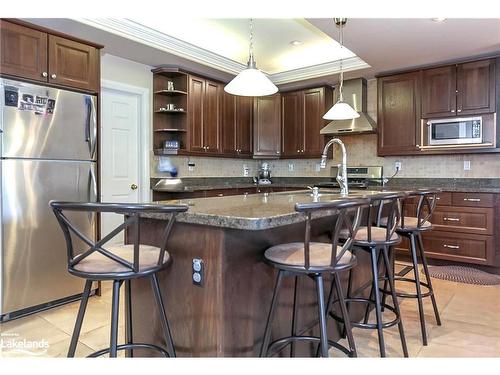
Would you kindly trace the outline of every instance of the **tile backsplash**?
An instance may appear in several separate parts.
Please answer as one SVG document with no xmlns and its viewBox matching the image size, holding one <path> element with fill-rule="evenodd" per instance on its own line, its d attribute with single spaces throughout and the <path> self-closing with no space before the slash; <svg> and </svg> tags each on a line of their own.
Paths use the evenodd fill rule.
<svg viewBox="0 0 500 375">
<path fill-rule="evenodd" d="M 377 157 L 377 134 L 367 134 L 365 135 L 351 135 L 339 137 L 345 142 L 348 155 L 348 165 L 352 166 L 367 165 L 383 165 L 385 177 L 391 176 L 395 171 L 394 165 L 396 161 L 401 162 L 402 168 L 396 177 L 415 178 L 430 178 L 434 177 L 449 178 L 500 178 L 500 154 L 476 154 L 454 155 L 382 157 Z M 171 157 L 171 162 L 178 167 L 180 177 L 241 177 L 246 166 L 249 171 L 249 176 L 255 176 L 262 161 L 249 159 L 248 160 L 224 158 L 183 157 L 182 156 Z M 341 159 L 340 151 L 336 148 L 333 152 L 334 158 L 330 160 L 325 170 L 317 171 L 317 166 L 319 159 L 268 160 L 272 176 L 283 177 L 329 176 L 330 167 L 339 163 Z M 375 79 L 368 81 L 367 92 L 367 100 L 368 114 L 376 120 L 377 83 Z M 166 175 L 157 171 L 158 157 L 152 156 L 151 168 L 152 166 L 151 177 L 161 177 Z M 188 171 L 188 162 L 195 163 L 194 171 Z M 464 170 L 464 161 L 470 161 L 470 170 Z"/>
</svg>

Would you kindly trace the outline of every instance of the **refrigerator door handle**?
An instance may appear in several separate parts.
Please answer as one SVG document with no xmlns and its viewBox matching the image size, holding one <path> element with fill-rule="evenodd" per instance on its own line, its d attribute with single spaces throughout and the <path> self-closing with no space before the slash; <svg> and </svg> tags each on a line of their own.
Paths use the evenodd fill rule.
<svg viewBox="0 0 500 375">
<path fill-rule="evenodd" d="M 89 96 L 85 96 L 85 140 L 88 144 L 90 156 L 91 159 L 94 159 L 96 148 L 96 140 L 97 136 L 95 108 L 93 97 Z"/>
<path fill-rule="evenodd" d="M 96 202 L 97 200 L 97 182 L 95 172 L 95 168 L 93 164 L 90 167 L 89 171 L 88 182 L 87 190 L 88 194 L 87 199 L 88 202 Z M 89 212 L 88 215 L 89 222 L 93 223 L 94 217 L 93 213 Z"/>
</svg>

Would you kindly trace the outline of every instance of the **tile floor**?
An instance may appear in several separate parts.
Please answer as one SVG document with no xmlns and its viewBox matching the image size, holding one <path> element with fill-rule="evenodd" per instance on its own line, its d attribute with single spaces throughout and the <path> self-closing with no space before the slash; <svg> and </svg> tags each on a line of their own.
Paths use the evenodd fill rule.
<svg viewBox="0 0 500 375">
<path fill-rule="evenodd" d="M 410 357 L 500 357 L 500 286 L 478 286 L 432 279 L 434 286 L 443 325 L 437 326 L 434 318 L 430 300 L 425 302 L 425 307 L 429 345 L 424 347 L 421 342 L 421 335 L 416 300 L 410 299 L 402 300 L 401 307 Z M 45 339 L 48 344 L 48 349 L 38 349 L 24 350 L 8 348 L 5 344 L 0 347 L 0 357 L 65 357 L 78 308 L 78 302 L 67 305 L 6 323 L 0 325 L 0 338 L 5 343 L 8 339 L 34 341 Z M 104 284 L 103 296 L 91 298 L 84 321 L 76 355 L 83 357 L 92 352 L 109 346 L 109 328 L 111 291 L 109 284 Z M 353 329 L 359 357 L 379 357 L 379 351 L 376 331 L 370 330 Z M 397 326 L 385 330 L 386 349 L 388 357 L 402 357 L 402 351 Z M 120 324 L 120 339 L 123 343 L 123 319 Z M 374 319 L 373 312 L 370 319 Z"/>
</svg>

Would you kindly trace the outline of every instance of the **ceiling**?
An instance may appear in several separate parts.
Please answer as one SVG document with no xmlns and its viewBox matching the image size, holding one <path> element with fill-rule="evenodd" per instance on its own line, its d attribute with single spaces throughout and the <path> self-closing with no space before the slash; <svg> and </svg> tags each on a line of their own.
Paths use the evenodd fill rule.
<svg viewBox="0 0 500 375">
<path fill-rule="evenodd" d="M 341 47 L 339 43 L 328 35 L 303 19 L 268 19 L 257 19 L 253 21 L 253 50 L 259 69 L 268 74 L 273 74 L 325 63 L 355 56 L 350 50 Z M 248 19 L 194 19 L 187 21 L 181 18 L 172 19 L 167 22 L 149 17 L 143 19 L 134 17 L 132 21 L 147 27 L 217 54 L 242 64 L 247 64 L 249 50 L 249 35 L 250 23 Z M 290 43 L 294 41 L 302 43 L 296 46 Z"/>
<path fill-rule="evenodd" d="M 349 20 L 345 27 L 344 40 L 346 46 L 358 56 L 372 67 L 362 73 L 369 76 L 384 72 L 396 70 L 482 55 L 500 53 L 500 19 L 447 19 L 442 22 L 436 22 L 430 19 L 404 19 L 400 18 L 382 19 L 354 18 Z M 334 31 L 330 19 L 307 19 L 310 23 L 330 36 L 335 37 Z"/>
<path fill-rule="evenodd" d="M 105 45 L 105 52 L 152 66 L 167 64 L 178 64 L 199 73 L 204 73 L 220 80 L 228 80 L 244 68 L 248 53 L 248 19 L 194 19 L 180 18 L 166 22 L 164 17 L 155 21 L 153 17 L 146 19 L 113 19 L 109 18 L 91 19 L 28 19 L 28 21 L 64 32 Z M 430 19 L 400 19 L 350 18 L 345 27 L 344 40 L 347 54 L 343 64 L 347 78 L 365 77 L 370 78 L 381 73 L 471 57 L 500 54 L 500 19 L 448 19 L 443 22 L 435 22 Z M 320 83 L 335 84 L 338 78 L 339 65 L 338 30 L 331 19 L 255 19 L 254 24 L 254 46 L 258 67 L 270 74 L 270 78 L 282 89 L 289 89 L 299 85 Z M 303 44 L 296 46 L 289 45 L 292 40 L 301 40 Z"/>
</svg>

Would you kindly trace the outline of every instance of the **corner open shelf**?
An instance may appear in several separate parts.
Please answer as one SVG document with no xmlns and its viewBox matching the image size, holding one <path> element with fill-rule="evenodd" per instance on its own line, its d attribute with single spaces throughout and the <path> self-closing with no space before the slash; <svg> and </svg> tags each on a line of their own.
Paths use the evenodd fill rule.
<svg viewBox="0 0 500 375">
<path fill-rule="evenodd" d="M 188 121 L 187 117 L 188 105 L 188 74 L 180 70 L 176 67 L 170 67 L 166 66 L 153 69 L 153 91 L 154 95 L 153 102 L 153 147 L 155 155 L 179 155 L 186 151 L 188 140 Z M 180 148 L 176 150 L 163 149 L 165 141 L 178 141 Z M 160 108 L 166 108 L 169 104 L 173 104 L 175 108 L 182 108 L 182 111 L 176 110 L 160 110 Z M 173 85 L 173 89 L 166 88 Z"/>
</svg>

